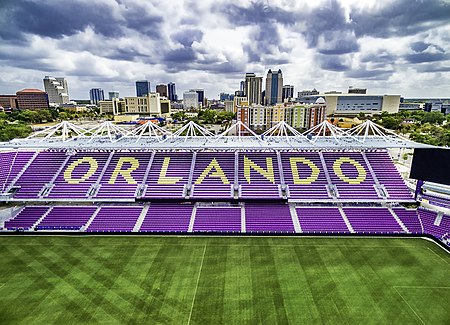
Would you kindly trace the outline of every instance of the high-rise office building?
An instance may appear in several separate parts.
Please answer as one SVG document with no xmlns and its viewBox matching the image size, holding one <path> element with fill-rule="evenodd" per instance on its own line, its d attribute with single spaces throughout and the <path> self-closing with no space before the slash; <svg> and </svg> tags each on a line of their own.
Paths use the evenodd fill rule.
<svg viewBox="0 0 450 325">
<path fill-rule="evenodd" d="M 224 101 L 229 100 L 233 101 L 233 100 L 235 96 L 234 94 L 222 93 L 219 94 L 220 101 Z"/>
<path fill-rule="evenodd" d="M 262 77 L 258 77 L 253 73 L 247 73 L 245 79 L 244 95 L 247 97 L 249 105 L 255 104 L 259 104 L 261 103 L 262 81 Z"/>
<path fill-rule="evenodd" d="M 286 101 L 285 100 L 285 99 L 289 99 L 287 100 L 294 98 L 294 86 L 292 85 L 285 85 L 284 87 L 283 85 L 282 98 L 282 102 Z"/>
<path fill-rule="evenodd" d="M 274 72 L 270 69 L 268 70 L 266 82 L 265 105 L 274 105 L 277 103 L 281 103 L 282 101 L 283 78 L 282 73 L 280 68 L 278 72 Z"/>
<path fill-rule="evenodd" d="M 245 81 L 240 81 L 240 86 L 239 90 L 243 92 L 244 92 L 245 86 Z"/>
<path fill-rule="evenodd" d="M 119 92 L 115 91 L 112 91 L 108 93 L 109 100 L 113 100 L 114 99 L 119 98 Z"/>
<path fill-rule="evenodd" d="M 99 102 L 104 100 L 104 91 L 100 88 L 92 88 L 89 93 L 90 95 L 90 100 L 91 104 L 93 104 L 97 105 Z"/>
<path fill-rule="evenodd" d="M 165 97 L 167 98 L 168 96 L 167 85 L 165 84 L 160 84 L 156 86 L 156 91 L 161 97 Z"/>
<path fill-rule="evenodd" d="M 202 106 L 206 105 L 205 104 L 205 102 L 204 89 L 190 89 L 189 92 L 196 92 L 198 96 L 198 103 Z"/>
<path fill-rule="evenodd" d="M 174 101 L 178 100 L 178 96 L 177 98 L 175 83 L 170 82 L 167 86 L 168 92 L 168 98 L 170 101 Z"/>
<path fill-rule="evenodd" d="M 199 97 L 197 92 L 191 90 L 191 91 L 183 93 L 183 105 L 185 110 L 194 109 L 198 109 L 200 104 L 198 100 Z"/>
<path fill-rule="evenodd" d="M 65 78 L 57 78 L 49 76 L 45 76 L 43 80 L 45 92 L 47 92 L 50 106 L 59 106 L 63 104 L 68 104 L 69 102 L 68 86 L 67 82 Z"/>
<path fill-rule="evenodd" d="M 146 80 L 139 80 L 141 81 L 136 81 L 136 96 L 138 97 L 142 97 L 147 96 L 150 92 L 150 82 Z"/>
</svg>

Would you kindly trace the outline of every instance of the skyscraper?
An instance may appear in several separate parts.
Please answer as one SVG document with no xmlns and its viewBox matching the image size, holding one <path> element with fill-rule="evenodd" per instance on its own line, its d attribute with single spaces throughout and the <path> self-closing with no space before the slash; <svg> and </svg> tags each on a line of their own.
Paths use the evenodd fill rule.
<svg viewBox="0 0 450 325">
<path fill-rule="evenodd" d="M 156 86 L 156 92 L 162 97 L 168 97 L 167 85 L 163 84 L 160 84 Z"/>
<path fill-rule="evenodd" d="M 43 80 L 45 92 L 47 92 L 50 106 L 59 106 L 63 104 L 69 104 L 69 98 L 67 81 L 63 78 L 57 78 L 49 76 L 45 76 Z"/>
<path fill-rule="evenodd" d="M 281 103 L 282 101 L 283 78 L 281 69 L 278 70 L 278 72 L 274 72 L 270 69 L 268 70 L 266 82 L 265 105 L 274 105 L 277 103 Z"/>
<path fill-rule="evenodd" d="M 104 99 L 104 91 L 100 88 L 92 88 L 89 93 L 90 95 L 90 100 L 91 104 L 95 104 L 97 105 L 99 101 L 103 101 Z"/>
<path fill-rule="evenodd" d="M 114 99 L 119 98 L 119 92 L 116 91 L 112 91 L 108 93 L 109 97 L 109 100 L 113 100 Z"/>
<path fill-rule="evenodd" d="M 150 93 L 150 82 L 146 80 L 139 80 L 141 81 L 136 81 L 136 96 L 139 97 L 143 97 Z"/>
<path fill-rule="evenodd" d="M 196 92 L 198 96 L 198 103 L 203 106 L 204 104 L 205 106 L 205 102 L 204 89 L 190 89 L 189 92 Z"/>
<path fill-rule="evenodd" d="M 205 90 L 203 89 L 195 89 L 193 90 L 197 93 L 198 97 L 198 103 L 202 105 L 203 107 L 205 104 Z"/>
<path fill-rule="evenodd" d="M 185 110 L 196 109 L 200 108 L 199 107 L 198 94 L 195 90 L 191 90 L 191 91 L 183 93 L 183 105 Z"/>
<path fill-rule="evenodd" d="M 282 102 L 284 102 L 285 99 L 289 99 L 294 98 L 294 86 L 292 85 L 287 85 L 283 86 L 282 98 Z"/>
<path fill-rule="evenodd" d="M 168 90 L 168 99 L 171 101 L 176 101 L 178 99 L 177 97 L 175 83 L 170 82 L 167 86 Z"/>
<path fill-rule="evenodd" d="M 249 106 L 250 105 L 255 104 L 260 104 L 261 102 L 262 81 L 262 77 L 258 77 L 253 73 L 247 73 L 245 79 L 244 95 L 247 97 Z"/>
</svg>

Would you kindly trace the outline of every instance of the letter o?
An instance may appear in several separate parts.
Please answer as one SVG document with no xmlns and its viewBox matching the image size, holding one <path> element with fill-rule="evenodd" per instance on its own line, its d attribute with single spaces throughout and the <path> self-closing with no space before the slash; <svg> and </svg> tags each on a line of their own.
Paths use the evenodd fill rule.
<svg viewBox="0 0 450 325">
<path fill-rule="evenodd" d="M 90 178 L 97 170 L 98 168 L 98 164 L 96 160 L 94 158 L 90 157 L 84 157 L 75 161 L 68 166 L 64 173 L 64 178 L 68 184 L 78 184 L 83 182 Z M 80 178 L 76 179 L 72 178 L 72 174 L 74 170 L 78 165 L 82 164 L 87 162 L 90 166 L 88 171 Z"/>
<path fill-rule="evenodd" d="M 359 184 L 365 181 L 366 177 L 366 172 L 364 168 L 360 163 L 353 159 L 348 157 L 341 157 L 336 160 L 333 165 L 333 170 L 336 175 L 343 181 L 350 184 Z M 351 178 L 345 175 L 344 174 L 342 170 L 342 164 L 345 163 L 349 163 L 351 164 L 357 169 L 358 175 L 356 178 Z"/>
</svg>

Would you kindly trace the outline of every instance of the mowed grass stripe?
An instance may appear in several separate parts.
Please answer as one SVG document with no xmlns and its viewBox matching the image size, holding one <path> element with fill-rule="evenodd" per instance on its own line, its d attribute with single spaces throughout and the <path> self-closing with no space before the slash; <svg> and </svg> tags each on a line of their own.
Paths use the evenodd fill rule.
<svg viewBox="0 0 450 325">
<path fill-rule="evenodd" d="M 82 323 L 168 323 L 187 324 L 192 309 L 190 324 L 235 323 L 361 323 L 370 324 L 397 323 L 420 324 L 422 319 L 425 323 L 444 324 L 449 323 L 450 279 L 449 254 L 430 242 L 416 239 L 334 238 L 160 237 L 6 237 L 0 237 L 0 271 L 2 275 L 0 291 L 0 320 L 1 324 Z"/>
</svg>

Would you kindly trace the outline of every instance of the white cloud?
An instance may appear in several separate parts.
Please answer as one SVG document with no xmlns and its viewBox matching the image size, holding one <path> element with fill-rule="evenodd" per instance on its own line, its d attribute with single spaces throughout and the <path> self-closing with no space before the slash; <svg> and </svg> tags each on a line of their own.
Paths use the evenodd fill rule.
<svg viewBox="0 0 450 325">
<path fill-rule="evenodd" d="M 239 4 L 225 1 L 190 1 L 176 0 L 164 4 L 159 1 L 129 0 L 78 0 L 77 20 L 65 12 L 60 15 L 67 18 L 52 26 L 38 20 L 16 21 L 6 6 L 1 8 L 0 37 L 0 93 L 13 93 L 24 87 L 42 88 L 42 79 L 45 75 L 64 76 L 69 80 L 71 98 L 87 98 L 90 87 L 102 87 L 105 91 L 118 90 L 124 95 L 134 95 L 134 80 L 148 78 L 153 85 L 175 81 L 179 96 L 189 88 L 205 88 L 207 97 L 215 99 L 220 92 L 234 92 L 247 71 L 264 76 L 269 68 L 283 70 L 285 84 L 294 84 L 296 91 L 315 87 L 321 90 L 345 90 L 350 85 L 368 87 L 370 92 L 399 93 L 406 96 L 446 96 L 449 86 L 449 75 L 443 72 L 450 63 L 447 56 L 450 45 L 450 14 L 445 24 L 445 3 L 437 0 L 401 7 L 405 0 L 378 1 L 374 0 L 322 0 L 317 2 L 289 0 L 258 1 L 246 0 Z M 34 5 L 44 13 L 55 0 L 40 2 L 36 0 Z M 105 17 L 98 19 L 91 13 L 93 4 L 104 10 Z M 414 58 L 413 43 L 430 44 Z M 25 1 L 10 2 L 18 12 L 28 9 Z M 406 29 L 397 23 L 411 21 Z M 392 13 L 393 20 L 380 14 Z"/>
</svg>

